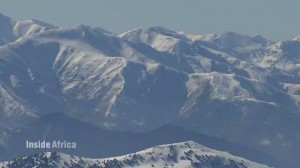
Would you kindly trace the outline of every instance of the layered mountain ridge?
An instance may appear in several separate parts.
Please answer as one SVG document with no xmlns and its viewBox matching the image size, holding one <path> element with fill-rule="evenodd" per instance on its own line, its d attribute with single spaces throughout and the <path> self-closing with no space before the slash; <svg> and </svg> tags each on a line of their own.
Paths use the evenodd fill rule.
<svg viewBox="0 0 300 168">
<path fill-rule="evenodd" d="M 117 130 L 142 132 L 152 130 L 166 124 L 173 124 L 195 131 L 252 147 L 261 150 L 295 165 L 299 163 L 296 157 L 300 150 L 299 132 L 300 122 L 300 86 L 299 70 L 300 60 L 300 42 L 295 39 L 276 43 L 268 41 L 260 36 L 250 37 L 231 32 L 220 35 L 192 35 L 180 33 L 159 27 L 139 28 L 117 35 L 101 29 L 81 25 L 67 29 L 50 26 L 38 21 L 22 21 L 16 22 L 7 17 L 1 15 L 0 52 L 0 132 L 3 136 L 2 140 L 5 145 L 6 137 L 44 115 L 51 113 L 63 113 L 74 118 L 99 127 Z"/>
</svg>

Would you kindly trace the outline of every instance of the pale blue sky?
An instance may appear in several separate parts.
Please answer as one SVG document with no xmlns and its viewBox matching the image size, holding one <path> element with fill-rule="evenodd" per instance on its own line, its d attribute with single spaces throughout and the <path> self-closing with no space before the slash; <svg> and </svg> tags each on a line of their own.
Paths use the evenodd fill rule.
<svg viewBox="0 0 300 168">
<path fill-rule="evenodd" d="M 219 34 L 223 32 L 232 31 L 250 35 L 255 35 L 259 34 L 271 40 L 284 40 L 289 39 L 296 35 L 300 34 L 300 0 L 200 0 L 20 0 L 0 0 L 0 13 L 7 15 L 15 19 L 23 19 L 34 18 L 57 26 L 68 27 L 81 23 L 87 25 L 101 27 L 115 33 L 119 33 L 137 27 L 161 26 L 176 30 L 182 30 L 186 32 L 197 34 L 215 33 Z"/>
</svg>

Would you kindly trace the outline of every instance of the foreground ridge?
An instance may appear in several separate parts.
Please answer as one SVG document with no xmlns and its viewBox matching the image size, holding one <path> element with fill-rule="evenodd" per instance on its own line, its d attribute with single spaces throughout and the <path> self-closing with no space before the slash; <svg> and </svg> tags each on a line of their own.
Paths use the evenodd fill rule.
<svg viewBox="0 0 300 168">
<path fill-rule="evenodd" d="M 40 167 L 58 168 L 67 167 L 82 167 L 105 168 L 115 168 L 138 167 L 143 168 L 152 167 L 163 168 L 161 167 L 194 168 L 206 167 L 209 168 L 267 168 L 270 166 L 263 165 L 247 160 L 243 158 L 234 156 L 226 152 L 217 151 L 203 146 L 192 141 L 163 145 L 150 148 L 134 153 L 122 156 L 100 159 L 93 159 L 75 156 L 56 152 L 45 152 L 25 157 L 14 159 L 0 163 L 0 167 L 25 167 L 23 168 Z"/>
</svg>

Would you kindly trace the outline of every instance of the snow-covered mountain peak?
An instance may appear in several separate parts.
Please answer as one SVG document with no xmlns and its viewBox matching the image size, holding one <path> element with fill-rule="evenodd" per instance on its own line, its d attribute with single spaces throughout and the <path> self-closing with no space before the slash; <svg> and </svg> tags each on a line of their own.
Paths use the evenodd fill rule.
<svg viewBox="0 0 300 168">
<path fill-rule="evenodd" d="M 190 39 L 183 35 L 165 28 L 156 26 L 157 27 L 142 28 L 138 28 L 124 33 L 119 35 L 119 37 L 123 38 L 130 41 L 137 43 L 143 43 L 148 45 L 159 51 L 166 52 L 172 52 L 172 51 L 176 45 L 177 45 L 181 42 L 187 42 L 191 41 Z"/>
<path fill-rule="evenodd" d="M 31 19 L 33 20 L 25 20 L 15 21 L 6 16 L 1 14 L 0 17 L 0 45 L 3 45 L 17 40 L 20 38 L 33 34 L 42 32 L 52 29 L 57 28 L 53 26 L 37 20 Z"/>
<path fill-rule="evenodd" d="M 96 28 L 85 25 L 80 24 L 70 28 L 59 28 L 50 30 L 42 33 L 34 37 L 36 38 L 40 38 L 57 39 L 64 39 L 80 41 L 85 42 L 90 42 L 95 44 L 98 43 L 103 42 L 108 39 L 105 38 L 111 38 L 116 39 L 117 37 L 110 32 L 101 28 L 96 27 Z"/>
<path fill-rule="evenodd" d="M 300 35 L 296 36 L 291 40 L 300 41 Z"/>
<path fill-rule="evenodd" d="M 261 36 L 261 35 L 257 35 L 252 38 L 254 41 L 254 42 L 265 45 L 268 43 L 268 40 Z"/>
<path fill-rule="evenodd" d="M 25 20 L 23 21 L 17 21 L 14 26 L 13 31 L 13 32 L 16 37 L 20 37 L 25 36 L 31 34 L 42 32 L 47 30 L 55 28 L 54 26 L 47 24 L 37 20 Z"/>
<path fill-rule="evenodd" d="M 207 41 L 209 42 L 216 38 L 218 36 L 215 34 L 211 34 L 199 35 L 195 35 L 187 34 L 185 35 L 193 41 Z"/>
<path fill-rule="evenodd" d="M 264 45 L 266 44 L 266 40 L 260 36 L 250 37 L 246 35 L 241 34 L 234 32 L 227 32 L 217 36 L 214 40 L 214 43 L 222 47 L 228 48 L 232 48 L 243 47 L 251 45 L 255 45 L 259 44 L 260 45 Z"/>
<path fill-rule="evenodd" d="M 288 41 L 283 41 L 275 43 L 272 44 L 267 47 L 266 52 L 262 60 L 259 64 L 263 67 L 275 67 L 284 71 L 289 72 L 299 72 L 300 54 L 300 41 L 296 40 L 286 40 Z"/>
<path fill-rule="evenodd" d="M 219 35 L 215 34 L 193 34 L 187 33 L 181 30 L 179 31 L 177 31 L 177 33 L 186 37 L 192 41 L 211 41 L 216 37 Z"/>
<path fill-rule="evenodd" d="M 227 40 L 231 40 L 244 39 L 248 39 L 252 38 L 246 35 L 235 32 L 229 31 L 224 33 L 223 33 L 217 36 L 219 37 L 216 38 Z"/>
<path fill-rule="evenodd" d="M 74 27 L 72 28 L 75 29 L 83 31 L 94 31 L 99 33 L 112 34 L 112 33 L 102 28 L 98 27 L 93 27 L 86 25 L 82 24 L 79 24 Z"/>
<path fill-rule="evenodd" d="M 134 41 L 133 38 L 138 35 L 143 35 L 148 34 L 150 36 L 154 36 L 159 34 L 175 38 L 180 39 L 188 39 L 185 36 L 178 33 L 169 29 L 162 27 L 158 26 L 155 26 L 146 28 L 140 27 L 126 32 L 119 35 L 121 37 L 127 39 L 131 39 L 131 41 Z M 141 40 L 145 40 L 147 39 L 143 39 Z"/>
</svg>

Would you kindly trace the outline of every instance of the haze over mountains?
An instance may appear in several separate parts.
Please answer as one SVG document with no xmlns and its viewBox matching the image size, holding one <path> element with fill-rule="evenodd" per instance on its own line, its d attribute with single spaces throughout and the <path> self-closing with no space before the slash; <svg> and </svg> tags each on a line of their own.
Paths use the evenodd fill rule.
<svg viewBox="0 0 300 168">
<path fill-rule="evenodd" d="M 1 143 L 4 149 L 13 135 L 45 115 L 60 113 L 77 120 L 85 122 L 93 126 L 110 130 L 136 132 L 144 133 L 161 127 L 166 124 L 176 125 L 185 129 L 256 149 L 297 167 L 300 163 L 297 157 L 300 153 L 300 77 L 300 42 L 298 38 L 287 41 L 277 42 L 271 42 L 260 36 L 252 37 L 231 32 L 218 35 L 192 35 L 181 32 L 177 32 L 160 27 L 139 28 L 117 35 L 102 29 L 79 25 L 69 29 L 59 28 L 37 21 L 13 21 L 7 17 L 0 14 L 0 64 L 0 125 Z"/>
</svg>

